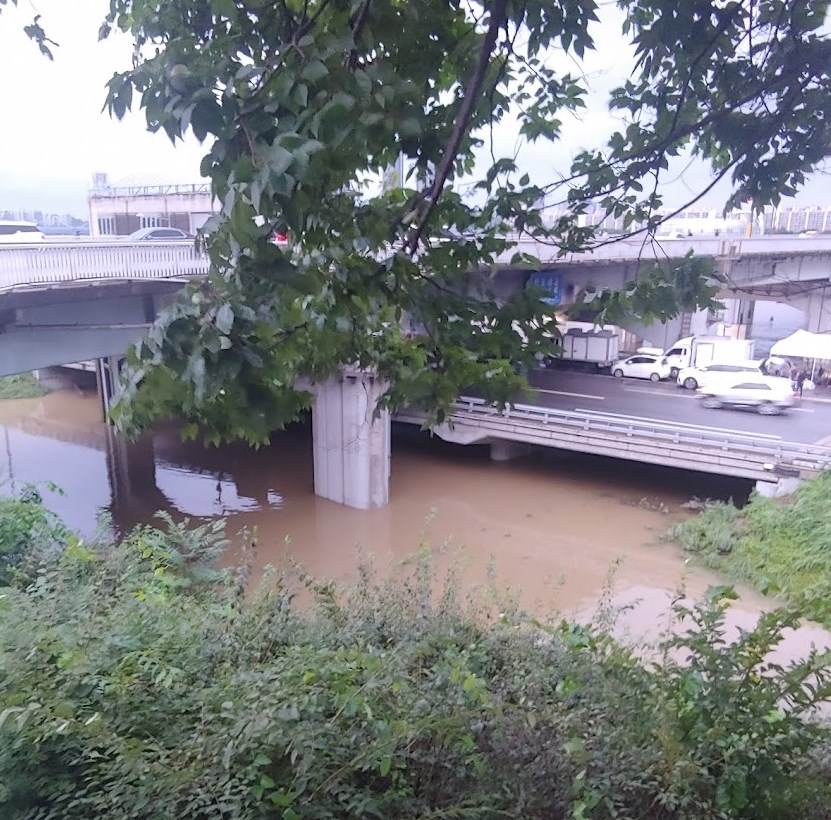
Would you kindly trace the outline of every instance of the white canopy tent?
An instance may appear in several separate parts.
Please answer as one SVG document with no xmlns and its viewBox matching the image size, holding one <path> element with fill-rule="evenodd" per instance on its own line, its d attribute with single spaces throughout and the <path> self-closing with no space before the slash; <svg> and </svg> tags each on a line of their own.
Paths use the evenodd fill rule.
<svg viewBox="0 0 831 820">
<path fill-rule="evenodd" d="M 803 330 L 798 330 L 790 336 L 775 343 L 771 348 L 771 355 L 797 358 L 831 360 L 831 334 L 816 334 Z"/>
<path fill-rule="evenodd" d="M 831 334 L 817 334 L 802 330 L 798 330 L 790 336 L 775 343 L 771 348 L 771 355 L 796 358 L 811 359 L 811 379 L 813 383 L 817 360 L 831 360 Z"/>
</svg>

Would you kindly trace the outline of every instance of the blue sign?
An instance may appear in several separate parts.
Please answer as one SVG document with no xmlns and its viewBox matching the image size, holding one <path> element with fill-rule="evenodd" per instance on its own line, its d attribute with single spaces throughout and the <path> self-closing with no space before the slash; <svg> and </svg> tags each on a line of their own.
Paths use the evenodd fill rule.
<svg viewBox="0 0 831 820">
<path fill-rule="evenodd" d="M 540 300 L 547 304 L 552 305 L 559 305 L 562 300 L 562 274 L 551 271 L 541 271 L 532 274 L 528 283 L 544 291 L 546 295 Z"/>
</svg>

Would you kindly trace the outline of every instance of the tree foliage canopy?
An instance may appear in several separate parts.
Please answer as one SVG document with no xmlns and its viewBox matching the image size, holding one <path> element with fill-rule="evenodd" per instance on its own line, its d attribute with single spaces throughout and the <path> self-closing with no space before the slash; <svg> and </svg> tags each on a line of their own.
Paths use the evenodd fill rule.
<svg viewBox="0 0 831 820">
<path fill-rule="evenodd" d="M 565 120 L 585 107 L 589 88 L 581 62 L 592 47 L 600 8 L 592 0 L 191 0 L 113 0 L 100 36 L 124 30 L 136 41 L 132 68 L 114 75 L 108 88 L 108 108 L 118 118 L 137 103 L 151 127 L 176 141 L 190 131 L 207 145 L 201 171 L 211 180 L 222 210 L 204 229 L 213 270 L 207 282 L 190 288 L 133 355 L 121 422 L 133 430 L 169 413 L 201 421 L 216 439 L 242 436 L 255 443 L 296 415 L 310 398 L 293 390 L 299 378 L 326 379 L 346 362 L 373 369 L 389 383 L 388 404 L 424 407 L 438 417 L 463 388 L 475 385 L 494 401 L 506 401 L 521 383 L 513 366 L 550 341 L 539 331 L 547 309 L 530 290 L 499 302 L 472 272 L 488 272 L 521 233 L 564 253 L 606 241 L 578 222 L 590 204 L 598 204 L 649 239 L 660 223 L 661 185 L 671 158 L 692 154 L 732 183 L 730 206 L 749 202 L 756 210 L 794 190 L 829 151 L 829 40 L 823 30 L 829 3 L 816 0 L 621 0 L 608 26 L 622 23 L 620 53 L 634 58 L 608 105 L 621 124 L 603 148 L 579 151 L 568 175 L 547 186 L 518 173 L 516 158 L 495 155 L 492 128 L 515 120 L 523 142 L 546 141 L 555 162 Z M 711 301 L 715 292 L 685 264 L 661 268 L 592 304 L 602 319 L 629 309 L 657 321 Z M 552 198 L 570 204 L 570 215 L 550 226 L 541 216 L 541 203 Z M 373 182 L 403 154 L 406 178 L 383 188 Z M 290 234 L 288 250 L 268 241 L 275 230 Z M 534 266 L 534 260 L 515 255 L 514 263 Z M 518 325 L 528 343 L 520 351 Z"/>
</svg>

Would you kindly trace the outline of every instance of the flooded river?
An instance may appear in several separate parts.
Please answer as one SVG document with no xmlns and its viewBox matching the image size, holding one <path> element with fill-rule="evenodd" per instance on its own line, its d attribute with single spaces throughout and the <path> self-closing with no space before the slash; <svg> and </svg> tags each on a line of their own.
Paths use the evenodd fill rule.
<svg viewBox="0 0 831 820">
<path fill-rule="evenodd" d="M 747 493 L 748 484 L 612 460 L 548 451 L 506 463 L 490 462 L 487 447 L 463 447 L 434 440 L 410 427 L 394 431 L 391 504 L 380 510 L 358 512 L 313 495 L 311 430 L 303 424 L 275 437 L 271 446 L 257 451 L 240 446 L 206 448 L 195 442 L 182 442 L 175 426 L 165 426 L 136 443 L 125 442 L 100 421 L 97 399 L 89 393 L 58 391 L 42 399 L 0 402 L 3 473 L 16 482 L 54 482 L 64 493 L 46 492 L 47 503 L 75 529 L 92 536 L 101 513 L 108 514 L 119 533 L 151 519 L 157 509 L 198 520 L 223 516 L 233 538 L 243 529 L 258 530 L 258 564 L 279 563 L 289 554 L 319 576 L 346 577 L 354 570 L 358 546 L 382 564 L 408 557 L 423 543 L 448 560 L 459 561 L 467 578 L 479 582 L 491 568 L 501 582 L 516 590 L 527 603 L 574 606 L 596 597 L 609 571 L 618 560 L 617 587 L 675 588 L 685 572 L 696 587 L 713 579 L 709 575 L 686 567 L 679 552 L 659 539 L 672 521 L 686 514 L 681 505 L 693 496 L 737 497 Z"/>
</svg>

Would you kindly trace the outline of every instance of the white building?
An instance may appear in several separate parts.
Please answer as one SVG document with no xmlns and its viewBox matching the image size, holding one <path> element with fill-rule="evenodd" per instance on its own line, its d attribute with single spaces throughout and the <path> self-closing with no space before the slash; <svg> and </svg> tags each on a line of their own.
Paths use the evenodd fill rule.
<svg viewBox="0 0 831 820">
<path fill-rule="evenodd" d="M 128 178 L 111 183 L 105 173 L 94 174 L 93 186 L 88 196 L 90 236 L 125 236 L 140 228 L 155 227 L 173 227 L 194 234 L 219 207 L 212 194 L 210 182 L 184 183 L 165 183 L 151 182 L 144 178 Z"/>
</svg>

